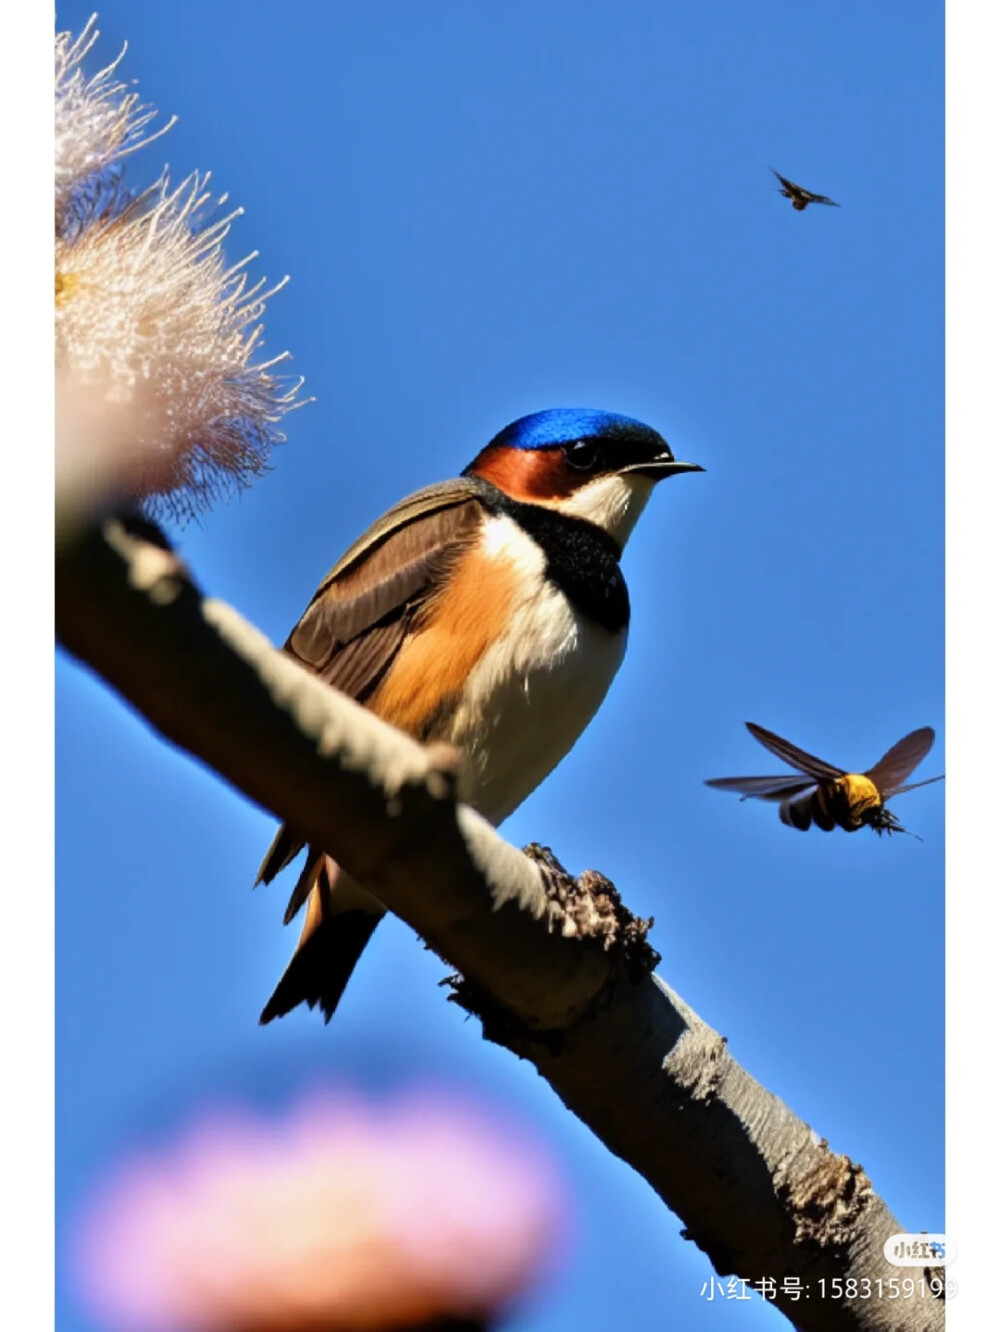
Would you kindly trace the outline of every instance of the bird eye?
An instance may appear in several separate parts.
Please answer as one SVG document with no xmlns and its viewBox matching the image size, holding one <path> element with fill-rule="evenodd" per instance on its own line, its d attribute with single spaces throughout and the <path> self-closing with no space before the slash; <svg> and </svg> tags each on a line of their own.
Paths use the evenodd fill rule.
<svg viewBox="0 0 1000 1332">
<path fill-rule="evenodd" d="M 563 446 L 564 457 L 572 468 L 582 471 L 590 471 L 595 469 L 600 461 L 600 452 L 595 442 L 591 440 L 583 439 L 574 441 Z"/>
</svg>

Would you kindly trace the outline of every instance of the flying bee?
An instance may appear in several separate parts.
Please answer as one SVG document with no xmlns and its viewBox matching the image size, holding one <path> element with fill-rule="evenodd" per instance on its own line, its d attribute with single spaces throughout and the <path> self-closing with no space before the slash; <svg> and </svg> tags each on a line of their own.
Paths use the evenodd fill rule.
<svg viewBox="0 0 1000 1332">
<path fill-rule="evenodd" d="M 851 773 L 820 760 L 760 726 L 747 722 L 747 730 L 768 750 L 797 770 L 792 775 L 709 779 L 706 784 L 717 789 L 735 791 L 744 799 L 753 798 L 778 803 L 781 822 L 805 832 L 813 822 L 823 831 L 832 831 L 836 825 L 851 833 L 866 825 L 880 833 L 907 832 L 886 805 L 889 798 L 943 779 L 943 775 L 920 782 L 903 784 L 931 749 L 936 734 L 930 726 L 917 729 L 892 746 L 872 768 L 862 773 Z"/>
<path fill-rule="evenodd" d="M 836 207 L 841 207 L 829 197 L 808 190 L 783 176 L 772 167 L 772 173 L 781 181 L 782 188 L 778 191 L 782 196 L 791 200 L 793 209 L 797 211 L 803 211 L 812 203 Z"/>
</svg>

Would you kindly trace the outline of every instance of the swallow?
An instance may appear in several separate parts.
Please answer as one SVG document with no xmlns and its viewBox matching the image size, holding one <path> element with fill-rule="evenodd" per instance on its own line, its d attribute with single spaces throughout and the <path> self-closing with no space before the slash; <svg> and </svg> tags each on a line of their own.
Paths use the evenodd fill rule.
<svg viewBox="0 0 1000 1332">
<path fill-rule="evenodd" d="M 551 409 L 521 418 L 500 431 L 455 479 L 429 486 L 400 501 L 362 535 L 324 578 L 283 647 L 298 663 L 422 743 L 445 742 L 463 751 L 463 797 L 495 825 L 505 820 L 566 755 L 600 706 L 623 658 L 630 615 L 629 595 L 620 565 L 624 545 L 657 483 L 671 476 L 704 469 L 676 459 L 664 438 L 648 425 L 605 410 Z M 386 909 L 319 848 L 309 847 L 285 914 L 286 925 L 305 904 L 304 924 L 295 953 L 260 1017 L 262 1025 L 304 1003 L 330 1019 L 357 962 Z M 288 826 L 280 827 L 258 871 L 257 882 L 270 883 L 303 849 L 304 839 Z"/>
<path fill-rule="evenodd" d="M 768 777 L 742 777 L 710 779 L 705 784 L 717 789 L 735 791 L 744 799 L 753 798 L 779 803 L 779 818 L 787 825 L 806 832 L 813 822 L 823 831 L 832 831 L 837 825 L 849 833 L 868 825 L 877 833 L 906 832 L 886 803 L 890 798 L 943 779 L 944 775 L 914 783 L 904 784 L 934 744 L 935 733 L 929 726 L 915 730 L 893 745 L 868 771 L 853 774 L 821 760 L 756 724 L 747 721 L 746 727 L 758 742 L 796 770 L 792 773 Z"/>
<path fill-rule="evenodd" d="M 829 206 L 840 207 L 840 205 L 828 197 L 810 191 L 784 177 L 772 167 L 772 172 L 779 180 L 783 188 L 778 191 L 782 196 L 791 200 L 793 208 L 798 211 L 804 211 L 810 203 L 815 203 Z"/>
</svg>

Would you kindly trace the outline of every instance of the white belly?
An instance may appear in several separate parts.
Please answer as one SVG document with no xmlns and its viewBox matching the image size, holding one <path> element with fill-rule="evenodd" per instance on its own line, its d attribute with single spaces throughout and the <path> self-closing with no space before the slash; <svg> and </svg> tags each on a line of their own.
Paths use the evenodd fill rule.
<svg viewBox="0 0 1000 1332">
<path fill-rule="evenodd" d="M 538 547 L 508 517 L 489 520 L 486 545 L 496 557 L 518 562 L 522 592 L 510 618 L 508 632 L 483 655 L 470 674 L 451 725 L 449 739 L 464 749 L 468 759 L 467 799 L 492 822 L 499 823 L 513 811 L 565 756 L 599 707 L 621 663 L 625 648 L 626 633 L 612 634 L 581 617 L 557 588 L 543 580 L 544 559 Z"/>
</svg>

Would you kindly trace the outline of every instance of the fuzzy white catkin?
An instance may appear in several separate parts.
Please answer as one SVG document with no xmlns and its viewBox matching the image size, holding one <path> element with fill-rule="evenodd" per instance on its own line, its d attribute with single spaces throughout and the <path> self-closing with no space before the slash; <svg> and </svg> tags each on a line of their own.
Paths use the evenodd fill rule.
<svg viewBox="0 0 1000 1332">
<path fill-rule="evenodd" d="M 157 136 L 145 133 L 155 113 L 114 77 L 122 56 L 88 80 L 80 66 L 98 36 L 92 20 L 78 39 L 65 32 L 56 37 L 55 308 L 57 508 L 77 513 L 123 497 L 182 519 L 206 507 L 217 495 L 244 486 L 265 470 L 270 447 L 283 438 L 276 426 L 286 411 L 299 404 L 300 383 L 272 373 L 288 354 L 254 362 L 261 344 L 266 300 L 284 284 L 249 283 L 245 270 L 256 254 L 228 266 L 222 248 L 238 209 L 219 215 L 226 196 L 213 202 L 206 175 L 193 174 L 174 187 L 165 172 L 156 184 L 136 196 L 125 192 L 120 179 L 120 159 Z"/>
</svg>

